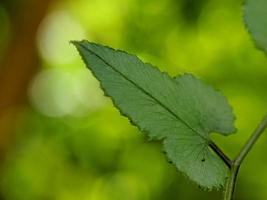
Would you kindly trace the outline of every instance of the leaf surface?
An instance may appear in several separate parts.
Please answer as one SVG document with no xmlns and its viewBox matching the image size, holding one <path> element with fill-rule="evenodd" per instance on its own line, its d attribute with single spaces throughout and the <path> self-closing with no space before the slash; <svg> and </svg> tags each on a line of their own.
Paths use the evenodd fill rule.
<svg viewBox="0 0 267 200">
<path fill-rule="evenodd" d="M 244 13 L 245 23 L 255 42 L 257 47 L 266 52 L 267 54 L 267 0 L 245 0 Z"/>
<path fill-rule="evenodd" d="M 186 74 L 172 79 L 168 74 L 161 72 L 155 67 L 149 64 L 143 62 L 135 56 L 130 55 L 125 52 L 85 41 L 73 42 L 78 50 L 86 65 L 100 82 L 102 88 L 107 96 L 111 97 L 114 104 L 120 111 L 121 113 L 129 118 L 131 122 L 144 132 L 152 139 L 164 141 L 164 148 L 168 157 L 176 166 L 181 171 L 201 186 L 206 188 L 221 187 L 224 183 L 228 173 L 227 169 L 223 162 L 209 147 L 210 140 L 209 135 L 212 132 L 219 132 L 224 135 L 228 135 L 235 131 L 233 123 L 235 119 L 231 109 L 226 100 L 221 94 L 205 84 L 190 74 Z"/>
</svg>

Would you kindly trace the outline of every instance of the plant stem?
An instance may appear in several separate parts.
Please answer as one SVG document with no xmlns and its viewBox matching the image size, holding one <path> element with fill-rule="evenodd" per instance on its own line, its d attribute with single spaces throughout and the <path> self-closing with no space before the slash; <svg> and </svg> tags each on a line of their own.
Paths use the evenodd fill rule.
<svg viewBox="0 0 267 200">
<path fill-rule="evenodd" d="M 225 193 L 224 200 L 233 200 L 233 196 L 235 188 L 237 177 L 240 166 L 247 155 L 253 146 L 260 136 L 264 131 L 267 127 L 267 115 L 265 115 L 265 116 L 261 122 L 254 131 L 251 136 L 243 147 L 238 155 L 235 160 L 231 163 L 230 176 L 227 182 L 226 187 Z"/>
<path fill-rule="evenodd" d="M 267 126 L 267 113 L 261 122 L 254 131 L 249 139 L 242 149 L 237 157 L 234 162 L 235 162 L 236 165 L 240 165 L 248 153 L 251 149 L 262 133 L 263 133 Z"/>
<path fill-rule="evenodd" d="M 224 200 L 232 200 L 233 198 L 236 182 L 238 173 L 240 166 L 236 166 L 232 165 L 230 172 L 230 176 L 227 182 L 226 187 L 225 193 Z"/>
</svg>

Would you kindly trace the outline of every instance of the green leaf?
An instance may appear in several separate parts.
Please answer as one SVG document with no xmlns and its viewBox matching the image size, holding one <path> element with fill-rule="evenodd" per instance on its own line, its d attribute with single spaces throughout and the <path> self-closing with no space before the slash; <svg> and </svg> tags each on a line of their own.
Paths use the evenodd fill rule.
<svg viewBox="0 0 267 200">
<path fill-rule="evenodd" d="M 218 132 L 227 135 L 235 131 L 233 124 L 234 118 L 232 111 L 226 100 L 222 95 L 206 85 L 191 75 L 187 74 L 178 77 L 174 79 L 149 64 L 144 63 L 135 56 L 130 55 L 125 52 L 85 41 L 80 42 L 73 42 L 83 59 L 86 65 L 100 82 L 102 88 L 107 96 L 111 97 L 115 106 L 119 109 L 121 113 L 129 118 L 131 122 L 148 135 L 152 139 L 159 140 L 164 139 L 164 148 L 168 157 L 176 166 L 181 171 L 201 186 L 206 188 L 221 187 L 224 183 L 228 173 L 227 169 L 223 162 L 209 147 L 210 140 L 209 135 L 212 132 Z"/>
<path fill-rule="evenodd" d="M 267 0 L 245 0 L 244 13 L 245 23 L 255 42 L 257 47 L 261 49 L 267 53 Z"/>
</svg>

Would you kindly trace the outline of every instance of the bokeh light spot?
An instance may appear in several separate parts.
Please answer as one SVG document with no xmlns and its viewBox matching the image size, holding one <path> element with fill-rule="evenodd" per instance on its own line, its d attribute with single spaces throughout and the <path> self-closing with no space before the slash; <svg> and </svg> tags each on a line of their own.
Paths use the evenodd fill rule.
<svg viewBox="0 0 267 200">
<path fill-rule="evenodd" d="M 82 116 L 88 113 L 96 110 L 100 108 L 106 104 L 106 100 L 102 92 L 96 79 L 92 75 L 86 68 L 82 68 L 71 72 L 61 69 L 51 69 L 45 70 L 41 72 L 37 75 L 33 81 L 29 91 L 30 99 L 33 105 L 38 111 L 47 116 L 54 117 L 59 117 L 67 115 Z"/>
<path fill-rule="evenodd" d="M 53 69 L 49 70 L 46 70 L 37 75 L 34 80 L 30 89 L 30 98 L 33 105 L 38 110 L 42 113 L 48 116 L 55 117 L 63 116 L 71 112 L 75 109 L 76 105 L 75 97 L 74 91 L 75 91 L 74 87 L 72 83 L 73 81 L 70 75 L 68 73 L 58 70 Z"/>
<path fill-rule="evenodd" d="M 68 12 L 64 11 L 55 11 L 50 14 L 45 18 L 40 26 L 37 37 L 37 43 L 39 51 L 41 55 L 48 63 L 55 64 L 66 64 L 70 63 L 77 58 L 77 54 L 74 49 L 70 47 L 69 41 L 74 40 L 80 40 L 85 38 L 85 32 L 78 22 L 76 22 Z"/>
</svg>

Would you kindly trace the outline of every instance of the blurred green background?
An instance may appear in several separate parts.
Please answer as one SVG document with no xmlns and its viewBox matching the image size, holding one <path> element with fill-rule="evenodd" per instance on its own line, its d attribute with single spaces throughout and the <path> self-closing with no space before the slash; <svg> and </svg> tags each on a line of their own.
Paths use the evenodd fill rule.
<svg viewBox="0 0 267 200">
<path fill-rule="evenodd" d="M 103 96 L 98 83 L 84 66 L 73 46 L 69 44 L 69 40 L 80 40 L 85 39 L 104 44 L 136 54 L 145 61 L 152 63 L 173 76 L 179 73 L 189 72 L 194 74 L 223 92 L 228 98 L 237 117 L 236 123 L 238 133 L 228 137 L 213 135 L 214 140 L 233 159 L 243 144 L 266 111 L 267 93 L 267 60 L 263 53 L 256 49 L 243 25 L 242 0 L 236 0 L 55 0 L 0 0 L 0 170 L 0 200 L 159 200 L 220 199 L 222 195 L 221 191 L 205 192 L 183 175 L 176 171 L 175 167 L 168 163 L 162 151 L 160 142 L 148 142 L 145 136 L 129 123 L 112 105 L 110 100 Z M 240 171 L 236 193 L 236 200 L 267 200 L 267 133 L 259 141 L 244 163 Z"/>
</svg>

